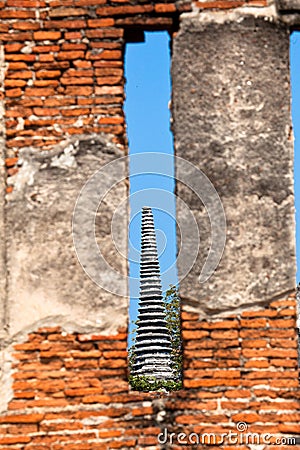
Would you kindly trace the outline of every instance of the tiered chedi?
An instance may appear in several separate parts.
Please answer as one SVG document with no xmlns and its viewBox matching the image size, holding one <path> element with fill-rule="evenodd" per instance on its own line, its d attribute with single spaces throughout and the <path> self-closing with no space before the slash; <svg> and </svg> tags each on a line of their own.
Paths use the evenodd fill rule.
<svg viewBox="0 0 300 450">
<path fill-rule="evenodd" d="M 133 375 L 140 375 L 150 377 L 157 379 L 168 379 L 173 377 L 173 372 L 171 368 L 171 354 L 172 348 L 167 325 L 164 305 L 162 297 L 162 293 L 160 275 L 160 270 L 158 258 L 153 216 L 151 208 L 145 206 L 142 210 L 142 227 L 141 250 L 140 283 L 140 296 L 139 301 L 136 343 L 135 346 L 135 362 L 133 368 Z"/>
</svg>

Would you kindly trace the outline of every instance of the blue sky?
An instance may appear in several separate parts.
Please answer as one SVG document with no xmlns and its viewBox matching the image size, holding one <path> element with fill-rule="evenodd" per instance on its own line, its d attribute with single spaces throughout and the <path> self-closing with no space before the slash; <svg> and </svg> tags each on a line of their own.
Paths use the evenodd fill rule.
<svg viewBox="0 0 300 450">
<path fill-rule="evenodd" d="M 126 48 L 125 60 L 126 94 L 125 110 L 130 151 L 130 155 L 147 152 L 157 152 L 173 155 L 173 138 L 170 129 L 170 112 L 168 105 L 171 94 L 169 37 L 167 32 L 146 33 L 146 43 L 128 44 Z M 152 206 L 154 194 L 157 207 L 153 209 L 155 225 L 157 232 L 157 242 L 161 272 L 166 271 L 176 260 L 175 200 L 172 194 L 175 186 L 173 177 L 174 173 L 174 168 L 172 163 L 169 168 L 164 168 L 171 176 L 167 176 L 148 174 L 130 176 L 131 211 L 129 235 L 129 245 L 130 277 L 139 278 L 140 231 L 141 221 L 140 206 Z M 168 288 L 170 284 L 176 284 L 177 278 L 176 268 L 162 279 L 163 291 Z M 138 299 L 131 298 L 130 307 L 131 321 L 136 317 Z M 166 191 L 170 193 L 167 203 L 165 197 L 159 190 Z M 139 172 L 147 172 L 147 167 L 139 166 Z M 159 158 L 157 158 L 157 171 L 161 170 Z M 133 161 L 130 168 L 131 174 L 136 167 L 132 168 Z M 150 190 L 156 188 L 156 193 Z"/>
<path fill-rule="evenodd" d="M 171 94 L 169 36 L 167 32 L 145 32 L 146 43 L 130 44 L 126 45 L 125 65 L 126 87 L 126 95 L 125 110 L 130 151 L 130 155 L 146 152 L 156 152 L 173 154 L 173 138 L 170 129 L 170 112 L 168 106 Z M 156 197 L 157 208 L 153 208 L 155 224 L 157 231 L 159 259 L 162 273 L 176 261 L 175 202 L 171 195 L 167 208 L 163 200 L 163 196 L 147 189 L 161 189 L 170 193 L 174 192 L 174 179 L 158 175 L 145 174 L 135 176 L 130 178 L 131 214 L 129 249 L 130 277 L 139 278 L 140 225 L 142 217 L 138 211 L 141 206 L 151 206 L 151 195 Z M 300 32 L 294 32 L 291 36 L 290 56 L 291 60 L 292 102 L 292 111 L 295 141 L 295 194 L 297 239 L 297 264 L 300 268 L 300 178 L 297 173 L 296 168 L 300 166 Z M 163 277 L 163 290 L 167 289 L 170 284 L 176 284 L 177 276 L 175 268 L 167 277 Z M 131 298 L 130 311 L 131 320 L 135 320 L 137 309 L 137 299 Z M 140 166 L 140 172 L 147 172 L 147 167 Z M 174 167 L 168 167 L 170 174 L 174 174 Z M 168 213 L 159 210 L 159 207 L 167 209 Z M 300 271 L 298 270 L 297 280 L 300 281 Z M 159 169 L 159 158 L 157 169 Z"/>
</svg>

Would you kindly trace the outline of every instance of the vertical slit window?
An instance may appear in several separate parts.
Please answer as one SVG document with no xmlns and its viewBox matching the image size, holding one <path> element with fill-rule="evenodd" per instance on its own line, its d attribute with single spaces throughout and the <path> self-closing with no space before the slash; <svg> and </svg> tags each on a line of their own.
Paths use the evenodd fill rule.
<svg viewBox="0 0 300 450">
<path fill-rule="evenodd" d="M 129 364 L 131 371 L 130 381 L 133 389 L 146 391 L 164 388 L 171 390 L 179 387 L 181 383 L 180 368 L 180 348 L 179 304 L 176 286 L 177 282 L 176 257 L 176 226 L 173 137 L 170 128 L 170 108 L 171 90 L 170 67 L 170 38 L 167 32 L 144 32 L 144 42 L 134 43 L 127 43 L 125 57 L 126 96 L 125 109 L 130 160 L 130 218 L 129 241 L 130 306 L 129 317 Z M 155 371 L 147 362 L 150 352 L 158 365 L 161 357 L 161 368 L 165 364 L 162 355 L 168 355 L 168 341 L 172 346 L 171 362 L 172 371 L 178 375 L 171 380 L 169 376 L 159 375 L 159 370 Z M 151 293 L 152 287 L 157 290 L 156 283 L 161 281 L 162 303 L 158 304 Z M 155 269 L 155 262 L 150 260 L 157 249 L 159 268 L 159 277 L 153 277 L 150 271 Z M 141 259 L 142 221 L 143 225 L 144 264 L 147 259 L 146 267 L 142 268 Z M 150 274 L 152 281 L 141 283 L 141 272 Z M 147 300 L 141 305 L 141 293 L 146 290 Z M 162 306 L 164 310 L 164 321 L 160 322 Z M 137 345 L 138 338 L 143 344 Z M 135 353 L 136 345 L 140 349 Z M 174 378 L 179 381 L 174 384 Z"/>
</svg>

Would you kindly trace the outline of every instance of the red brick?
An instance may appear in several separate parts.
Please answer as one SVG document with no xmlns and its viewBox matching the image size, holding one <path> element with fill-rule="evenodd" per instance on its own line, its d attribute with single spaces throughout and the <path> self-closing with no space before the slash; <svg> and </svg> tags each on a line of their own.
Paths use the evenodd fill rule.
<svg viewBox="0 0 300 450">
<path fill-rule="evenodd" d="M 5 159 L 5 163 L 6 167 L 12 167 L 17 164 L 18 160 L 18 158 L 16 157 L 12 158 L 7 158 Z"/>
<path fill-rule="evenodd" d="M 104 19 L 92 19 L 88 20 L 88 25 L 90 28 L 107 27 L 113 27 L 115 22 L 113 18 L 106 18 Z"/>
<path fill-rule="evenodd" d="M 120 61 L 116 60 L 102 60 L 98 61 L 94 61 L 93 64 L 94 67 L 119 67 L 123 68 L 123 64 L 121 60 Z"/>
<path fill-rule="evenodd" d="M 252 395 L 250 390 L 246 389 L 233 389 L 225 392 L 225 396 L 229 398 L 248 398 Z"/>
<path fill-rule="evenodd" d="M 297 367 L 297 362 L 296 360 L 282 359 L 271 359 L 270 362 L 270 364 L 276 367 Z"/>
<path fill-rule="evenodd" d="M 258 318 L 256 319 L 241 319 L 241 327 L 246 328 L 262 328 L 266 327 L 267 323 L 266 319 L 264 318 Z"/>
<path fill-rule="evenodd" d="M 69 68 L 70 64 L 70 62 L 66 61 L 54 61 L 56 62 L 45 63 L 41 63 L 39 62 L 34 64 L 34 68 L 37 69 L 55 70 L 58 69 L 65 69 Z M 40 58 L 41 60 L 41 55 Z"/>
<path fill-rule="evenodd" d="M 293 319 L 285 319 L 271 320 L 270 318 L 269 322 L 269 326 L 273 328 L 292 328 L 296 326 L 295 320 Z"/>
<path fill-rule="evenodd" d="M 122 43 L 119 41 L 111 41 L 97 40 L 95 41 L 91 41 L 90 44 L 91 49 L 99 49 L 102 51 L 99 51 L 95 57 L 96 58 L 101 60 L 102 53 L 104 49 L 115 50 L 122 50 Z"/>
<path fill-rule="evenodd" d="M 236 330 L 229 330 L 225 331 L 223 330 L 221 331 L 212 331 L 211 334 L 211 338 L 216 339 L 234 339 L 238 338 L 238 331 Z"/>
<path fill-rule="evenodd" d="M 257 340 L 253 339 L 249 339 L 247 340 L 243 340 L 241 344 L 242 344 L 242 347 L 253 348 L 263 348 L 267 347 L 268 343 L 268 341 L 263 339 Z"/>
<path fill-rule="evenodd" d="M 16 88 L 14 89 L 10 89 L 6 90 L 5 96 L 6 95 L 8 97 L 16 98 L 22 96 L 22 90 L 20 88 Z"/>
<path fill-rule="evenodd" d="M 87 115 L 90 113 L 90 109 L 88 108 L 77 108 L 75 109 L 66 109 L 61 111 L 62 115 L 67 117 Z"/>
<path fill-rule="evenodd" d="M 183 328 L 192 329 L 216 330 L 227 329 L 235 329 L 239 327 L 239 322 L 236 320 L 222 320 L 224 321 L 210 322 L 206 322 L 202 321 L 196 322 L 194 321 L 190 322 L 186 322 L 188 321 L 183 322 Z"/>
<path fill-rule="evenodd" d="M 17 54 L 7 54 L 6 56 L 6 60 L 9 61 L 24 61 L 31 62 L 35 61 L 36 57 L 35 55 L 31 54 L 26 54 L 21 53 Z"/>
<path fill-rule="evenodd" d="M 101 431 L 100 429 L 99 433 L 99 437 L 103 439 L 104 438 L 109 438 L 118 437 L 122 435 L 122 431 L 118 430 L 107 430 Z"/>
<path fill-rule="evenodd" d="M 112 360 L 102 359 L 104 360 L 100 360 L 99 367 L 116 368 L 126 367 L 127 365 L 127 360 L 125 359 L 110 359 Z"/>
<path fill-rule="evenodd" d="M 107 2 L 107 0 L 75 0 L 76 5 L 81 6 L 98 6 Z"/>
<path fill-rule="evenodd" d="M 5 416 L 0 416 L 0 422 L 1 424 L 6 423 L 37 423 L 41 422 L 44 416 L 44 414 L 40 414 L 34 413 L 36 414 L 30 413 L 32 414 L 7 415 Z"/>
<path fill-rule="evenodd" d="M 54 56 L 50 54 L 40 54 L 39 58 L 40 62 L 53 62 L 54 60 Z"/>
<path fill-rule="evenodd" d="M 275 329 L 271 330 L 271 329 L 260 330 L 254 329 L 249 329 L 245 330 L 240 330 L 240 336 L 243 338 L 255 338 L 253 339 L 270 337 L 273 338 L 282 338 L 295 337 L 296 333 L 294 329 L 283 329 L 285 330 Z"/>
<path fill-rule="evenodd" d="M 128 5 L 130 6 L 106 7 L 101 7 L 96 10 L 96 13 L 100 16 L 107 16 L 122 15 L 137 14 L 148 13 L 153 11 L 153 6 L 151 5 Z"/>
<path fill-rule="evenodd" d="M 60 48 L 60 46 L 58 45 L 35 45 L 37 46 L 33 47 L 32 51 L 36 53 L 48 53 L 46 54 L 57 52 Z M 53 56 L 52 54 L 51 56 Z"/>
<path fill-rule="evenodd" d="M 14 444 L 23 444 L 27 443 L 31 441 L 31 437 L 29 436 L 20 436 L 8 437 L 9 436 L 0 438 L 0 445 L 5 445 L 5 444 L 9 445 Z"/>
<path fill-rule="evenodd" d="M 87 48 L 87 44 L 79 43 L 63 43 L 61 47 L 61 48 L 63 51 L 76 50 L 85 50 Z"/>
<path fill-rule="evenodd" d="M 59 81 L 57 80 L 51 80 L 47 79 L 49 80 L 38 80 L 34 81 L 33 86 L 36 87 L 45 87 L 52 86 L 59 87 Z"/>
<path fill-rule="evenodd" d="M 201 330 L 197 331 L 191 331 L 183 330 L 182 333 L 182 338 L 187 340 L 194 339 L 201 339 L 208 336 L 209 335 L 208 331 Z"/>
<path fill-rule="evenodd" d="M 80 358 L 84 359 L 89 358 L 99 358 L 102 354 L 103 353 L 98 350 L 94 349 L 90 350 L 83 351 L 79 350 L 71 350 L 71 354 L 73 358 Z"/>
<path fill-rule="evenodd" d="M 44 22 L 46 30 L 47 29 L 57 29 L 61 30 L 66 29 L 82 29 L 86 28 L 86 24 L 87 25 L 85 20 L 80 20 L 77 19 L 73 20 L 60 20 L 54 21 L 52 20 Z"/>
<path fill-rule="evenodd" d="M 53 31 L 36 31 L 38 32 L 34 32 L 34 39 L 37 40 L 56 40 L 60 39 L 61 35 L 61 32 Z"/>
<path fill-rule="evenodd" d="M 79 396 L 82 397 L 90 395 L 98 395 L 102 393 L 103 392 L 103 388 L 101 387 L 97 388 L 89 388 L 71 389 L 67 389 L 64 391 L 66 395 L 67 396 L 71 397 L 75 397 Z"/>
<path fill-rule="evenodd" d="M 45 6 L 45 3 L 38 0 L 7 0 L 6 4 L 8 8 L 9 7 L 26 8 L 35 8 L 41 6 Z"/>
<path fill-rule="evenodd" d="M 79 78 L 75 77 L 64 77 L 62 78 L 61 79 L 61 83 L 64 85 L 93 85 L 94 83 L 94 81 L 92 77 L 83 77 Z"/>
<path fill-rule="evenodd" d="M 32 77 L 32 72 L 27 70 L 23 70 L 25 71 L 19 71 L 9 72 L 7 75 L 8 78 L 17 79 L 31 79 Z"/>
<path fill-rule="evenodd" d="M 269 381 L 269 385 L 274 387 L 289 388 L 299 388 L 299 380 L 297 379 L 278 379 L 276 380 L 271 380 Z"/>
<path fill-rule="evenodd" d="M 217 379 L 204 379 L 188 380 L 184 380 L 184 387 L 187 388 L 193 388 L 210 387 L 214 387 L 235 386 L 239 386 L 240 384 L 240 380 L 238 379 L 219 379 L 215 378 Z"/>
<path fill-rule="evenodd" d="M 97 29 L 87 30 L 85 35 L 89 38 L 97 38 L 101 39 L 106 38 L 120 38 L 122 37 L 124 33 L 122 29 L 107 28 L 103 28 L 101 29 Z"/>
<path fill-rule="evenodd" d="M 83 404 L 87 404 L 100 403 L 107 404 L 111 403 L 111 397 L 108 395 L 93 395 L 89 396 L 83 397 L 82 402 Z M 105 410 L 103 414 L 104 416 L 105 414 Z"/>
<path fill-rule="evenodd" d="M 50 88 L 26 88 L 25 93 L 28 96 L 38 97 L 43 96 L 50 96 L 55 94 L 55 93 L 54 89 Z"/>
<path fill-rule="evenodd" d="M 270 389 L 254 389 L 253 392 L 256 397 L 269 397 L 275 399 L 279 398 L 278 397 L 278 392 L 276 389 L 275 391 Z"/>
<path fill-rule="evenodd" d="M 102 85 L 117 85 L 122 83 L 122 77 L 97 77 L 96 79 L 97 85 L 101 86 Z"/>
<path fill-rule="evenodd" d="M 80 59 L 84 58 L 84 51 L 62 51 L 58 53 L 57 58 L 59 61 L 64 60 L 71 60 Z"/>
<path fill-rule="evenodd" d="M 75 32 L 65 32 L 65 40 L 73 40 L 82 39 L 82 35 L 81 32 L 77 31 L 78 32 L 73 31 Z"/>
<path fill-rule="evenodd" d="M 59 70 L 39 70 L 37 71 L 36 72 L 36 77 L 39 78 L 43 79 L 52 78 L 56 78 L 60 77 L 61 73 L 61 71 Z"/>
<path fill-rule="evenodd" d="M 172 13 L 176 11 L 176 6 L 174 4 L 160 3 L 159 4 L 155 4 L 155 11 L 159 13 Z"/>
<path fill-rule="evenodd" d="M 66 95 L 71 95 L 89 97 L 93 92 L 93 87 L 87 86 L 67 86 L 65 92 Z"/>
<path fill-rule="evenodd" d="M 127 351 L 119 351 L 114 350 L 110 351 L 105 351 L 103 352 L 103 356 L 106 358 L 127 358 L 128 354 L 127 355 Z"/>
<path fill-rule="evenodd" d="M 18 43 L 14 43 L 12 44 L 6 44 L 4 47 L 6 53 L 10 53 L 10 52 L 14 53 L 20 51 L 23 46 L 23 44 Z"/>
<path fill-rule="evenodd" d="M 289 308 L 281 310 L 278 313 L 279 316 L 295 316 L 296 318 L 296 310 L 294 309 Z"/>
<path fill-rule="evenodd" d="M 0 12 L 0 18 L 5 19 L 27 19 L 32 18 L 30 19 L 35 19 L 35 12 L 33 11 L 15 10 L 11 10 L 5 9 L 1 11 Z M 11 39 L 14 40 L 16 39 Z"/>
<path fill-rule="evenodd" d="M 278 371 L 278 369 L 276 369 L 275 374 L 276 372 L 277 376 L 273 376 L 273 378 L 280 378 L 280 379 L 284 378 L 288 378 L 292 379 L 293 378 L 298 379 L 299 374 L 297 370 L 290 370 Z M 273 374 L 273 371 L 272 372 Z"/>
<path fill-rule="evenodd" d="M 82 16 L 88 14 L 88 10 L 81 8 L 51 8 L 49 12 L 49 16 L 52 18 L 53 17 L 63 17 Z"/>
<path fill-rule="evenodd" d="M 27 85 L 27 81 L 23 80 L 6 79 L 4 82 L 4 86 L 7 88 L 12 87 L 23 87 Z"/>
<path fill-rule="evenodd" d="M 47 106 L 51 107 L 60 106 L 66 106 L 73 105 L 76 103 L 76 99 L 74 98 L 69 98 L 61 96 L 57 96 L 54 98 L 48 98 L 44 100 L 44 105 Z M 61 339 L 64 340 L 64 338 Z"/>
<path fill-rule="evenodd" d="M 251 424 L 256 422 L 260 422 L 261 420 L 259 415 L 255 413 L 244 413 L 244 412 L 232 416 L 231 419 L 235 422 L 246 422 L 247 424 Z"/>
<path fill-rule="evenodd" d="M 13 70 L 27 69 L 27 64 L 23 62 L 11 62 L 12 63 L 9 63 L 8 68 L 9 72 L 11 70 Z"/>
<path fill-rule="evenodd" d="M 240 349 L 236 349 L 222 350 L 222 349 L 215 352 L 215 357 L 226 358 L 239 358 L 241 354 L 241 350 Z"/>
<path fill-rule="evenodd" d="M 272 357 L 276 358 L 276 356 L 284 357 L 289 358 L 297 358 L 297 351 L 294 349 L 280 349 L 272 348 L 274 349 L 269 349 L 265 348 L 267 349 L 243 349 L 242 353 L 246 358 L 267 357 Z"/>
<path fill-rule="evenodd" d="M 279 347 L 286 348 L 297 348 L 297 342 L 296 340 L 286 339 L 272 339 L 270 340 L 270 344 L 272 347 L 276 347 L 281 348 Z"/>
<path fill-rule="evenodd" d="M 54 108 L 34 108 L 33 111 L 35 115 L 40 116 L 55 116 L 59 114 L 59 110 Z"/>
<path fill-rule="evenodd" d="M 95 75 L 98 77 L 106 77 L 110 76 L 115 77 L 122 77 L 123 75 L 123 69 L 119 68 L 111 67 L 103 67 L 101 68 L 96 68 L 95 71 Z"/>
<path fill-rule="evenodd" d="M 80 60 L 76 60 L 74 61 L 73 62 L 74 66 L 78 68 L 85 68 L 83 69 L 91 68 L 92 66 L 91 62 L 90 61 Z"/>
<path fill-rule="evenodd" d="M 19 30 L 38 30 L 40 27 L 39 23 L 30 22 L 24 21 L 21 21 L 13 23 L 13 28 Z"/>
<path fill-rule="evenodd" d="M 274 317 L 277 315 L 277 311 L 276 310 L 266 309 L 261 309 L 263 310 L 250 311 L 246 311 L 242 312 L 241 317 Z"/>
</svg>

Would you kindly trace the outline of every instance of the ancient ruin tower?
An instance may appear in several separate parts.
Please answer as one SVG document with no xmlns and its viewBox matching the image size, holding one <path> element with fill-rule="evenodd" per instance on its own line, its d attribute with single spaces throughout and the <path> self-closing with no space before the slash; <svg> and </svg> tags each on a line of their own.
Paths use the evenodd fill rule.
<svg viewBox="0 0 300 450">
<path fill-rule="evenodd" d="M 140 289 L 139 308 L 136 343 L 135 347 L 136 359 L 134 365 L 133 375 L 139 375 L 155 377 L 157 379 L 167 379 L 173 377 L 173 372 L 171 368 L 171 343 L 166 322 L 164 304 L 162 298 L 159 261 L 158 260 L 156 240 L 152 210 L 149 206 L 142 209 L 142 226 L 140 280 Z"/>
</svg>

